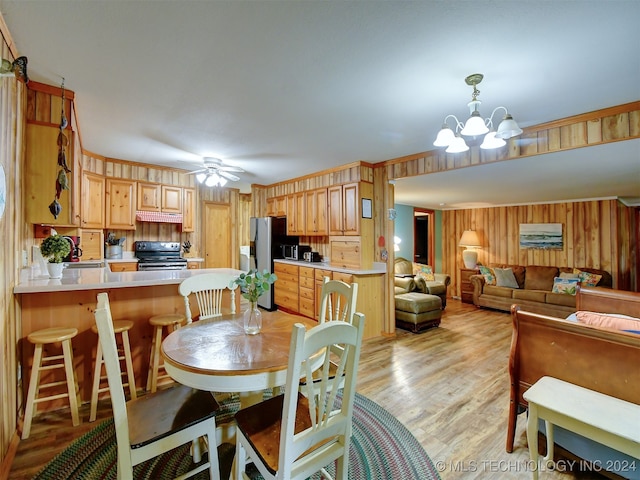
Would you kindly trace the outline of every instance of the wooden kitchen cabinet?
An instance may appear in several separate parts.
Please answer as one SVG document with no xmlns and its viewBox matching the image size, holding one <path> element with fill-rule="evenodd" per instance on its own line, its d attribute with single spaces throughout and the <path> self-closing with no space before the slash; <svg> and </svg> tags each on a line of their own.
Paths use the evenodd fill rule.
<svg viewBox="0 0 640 480">
<path fill-rule="evenodd" d="M 137 262 L 109 262 L 109 267 L 112 272 L 120 272 L 137 271 Z"/>
<path fill-rule="evenodd" d="M 135 230 L 136 188 L 136 182 L 124 179 L 108 178 L 106 181 L 106 228 L 122 230 Z"/>
<path fill-rule="evenodd" d="M 81 219 L 81 224 L 82 228 L 95 229 L 101 229 L 105 228 L 105 179 L 103 176 L 87 172 L 83 173 L 82 184 Z"/>
<path fill-rule="evenodd" d="M 294 313 L 299 313 L 299 267 L 294 265 L 279 263 L 274 263 L 274 272 L 278 278 L 274 284 L 274 299 L 277 306 Z"/>
<path fill-rule="evenodd" d="M 200 269 L 200 264 L 201 262 L 192 261 L 188 261 L 187 264 L 187 268 L 190 269 Z"/>
<path fill-rule="evenodd" d="M 182 188 L 183 198 L 183 215 L 182 224 L 181 228 L 182 232 L 194 232 L 195 230 L 196 193 L 195 189 L 189 188 Z"/>
<path fill-rule="evenodd" d="M 99 260 L 103 259 L 104 253 L 104 234 L 102 229 L 81 229 L 81 238 L 80 247 L 82 251 L 81 261 L 92 260 Z"/>
<path fill-rule="evenodd" d="M 328 236 L 329 232 L 327 215 L 328 207 L 327 188 L 323 188 L 305 192 L 306 215 L 305 235 L 312 236 Z"/>
<path fill-rule="evenodd" d="M 161 204 L 161 211 L 164 213 L 175 213 L 179 214 L 182 213 L 183 195 L 183 191 L 182 187 L 171 186 L 167 185 L 162 185 L 161 190 L 162 199 Z"/>
<path fill-rule="evenodd" d="M 361 200 L 359 183 L 347 184 L 328 187 L 329 230 L 329 235 L 360 235 Z"/>
<path fill-rule="evenodd" d="M 150 211 L 161 212 L 161 184 L 155 184 L 141 183 L 139 182 L 137 186 L 137 204 L 136 209 L 142 211 Z"/>
<path fill-rule="evenodd" d="M 305 200 L 305 192 L 299 192 L 288 196 L 287 197 L 287 235 L 305 235 L 305 215 L 306 211 Z"/>
<path fill-rule="evenodd" d="M 316 268 L 314 269 L 315 289 L 315 319 L 319 318 L 321 304 L 322 294 L 322 287 L 326 276 L 330 280 L 332 280 L 333 274 L 332 270 L 327 270 Z"/>
<path fill-rule="evenodd" d="M 60 168 L 58 164 L 58 137 L 60 133 L 60 129 L 54 126 L 27 123 L 25 150 L 26 159 L 25 178 L 25 198 L 26 218 L 28 223 L 61 226 L 78 226 L 80 222 L 80 199 L 79 190 L 81 179 L 74 154 L 74 132 L 69 129 L 64 130 L 64 134 L 68 140 L 68 144 L 65 148 L 66 161 L 71 171 L 66 174 L 69 185 L 69 190 L 62 190 L 58 201 L 63 209 L 56 219 L 49 210 L 49 206 L 54 200 L 56 192 L 56 181 Z"/>
<path fill-rule="evenodd" d="M 299 269 L 299 313 L 310 318 L 317 318 L 315 312 L 315 282 L 314 267 L 305 267 L 301 266 Z"/>
<path fill-rule="evenodd" d="M 267 199 L 267 209 L 266 216 L 272 216 L 281 217 L 287 215 L 287 196 L 279 196 L 277 197 L 272 197 Z"/>
</svg>

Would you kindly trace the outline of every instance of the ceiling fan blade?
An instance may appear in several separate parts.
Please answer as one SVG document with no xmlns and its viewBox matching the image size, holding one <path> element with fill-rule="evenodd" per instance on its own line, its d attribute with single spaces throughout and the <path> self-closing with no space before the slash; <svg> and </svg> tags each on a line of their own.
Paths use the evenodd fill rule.
<svg viewBox="0 0 640 480">
<path fill-rule="evenodd" d="M 228 172 L 220 170 L 218 170 L 218 173 L 220 176 L 232 181 L 239 181 L 240 179 L 239 177 Z"/>
<path fill-rule="evenodd" d="M 215 167 L 220 171 L 229 172 L 243 173 L 245 172 L 241 167 L 226 165 L 219 165 Z"/>
<path fill-rule="evenodd" d="M 204 168 L 200 169 L 192 171 L 185 173 L 186 175 L 195 174 L 203 172 L 207 172 L 208 170 L 208 168 Z"/>
</svg>

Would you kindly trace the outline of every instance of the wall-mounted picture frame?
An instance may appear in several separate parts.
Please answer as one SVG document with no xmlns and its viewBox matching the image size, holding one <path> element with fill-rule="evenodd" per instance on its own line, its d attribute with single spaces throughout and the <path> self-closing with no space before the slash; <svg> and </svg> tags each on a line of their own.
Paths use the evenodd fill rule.
<svg viewBox="0 0 640 480">
<path fill-rule="evenodd" d="M 372 200 L 367 198 L 362 198 L 362 218 L 372 219 Z"/>
<path fill-rule="evenodd" d="M 525 249 L 563 250 L 563 236 L 561 223 L 542 223 L 540 224 L 520 224 L 519 229 L 519 242 L 520 248 Z"/>
</svg>

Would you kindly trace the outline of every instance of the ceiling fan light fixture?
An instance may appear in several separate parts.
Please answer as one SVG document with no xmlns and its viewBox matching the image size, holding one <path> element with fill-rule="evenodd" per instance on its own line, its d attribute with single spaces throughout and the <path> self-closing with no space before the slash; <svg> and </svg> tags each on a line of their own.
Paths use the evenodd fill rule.
<svg viewBox="0 0 640 480">
<path fill-rule="evenodd" d="M 207 178 L 207 174 L 203 173 L 200 173 L 196 175 L 196 178 L 199 183 L 203 183 L 206 179 Z"/>
</svg>

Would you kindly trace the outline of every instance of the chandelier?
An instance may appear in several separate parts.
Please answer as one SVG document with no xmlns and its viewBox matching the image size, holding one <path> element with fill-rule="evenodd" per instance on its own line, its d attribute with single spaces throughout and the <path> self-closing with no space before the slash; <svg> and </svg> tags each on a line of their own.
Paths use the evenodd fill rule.
<svg viewBox="0 0 640 480">
<path fill-rule="evenodd" d="M 468 151 L 469 146 L 463 137 L 474 138 L 484 136 L 480 149 L 495 149 L 506 145 L 505 140 L 521 134 L 522 130 L 504 106 L 495 107 L 490 117 L 483 119 L 478 109 L 482 102 L 476 98 L 480 93 L 476 86 L 483 80 L 483 74 L 472 74 L 465 78 L 467 85 L 473 86 L 472 100 L 468 104 L 470 115 L 465 124 L 461 123 L 455 115 L 447 115 L 434 143 L 435 147 L 447 147 L 445 151 L 449 153 L 458 153 Z M 504 110 L 505 115 L 495 131 L 493 125 L 493 117 L 499 109 Z M 455 122 L 455 133 L 447 123 L 452 118 Z"/>
</svg>

